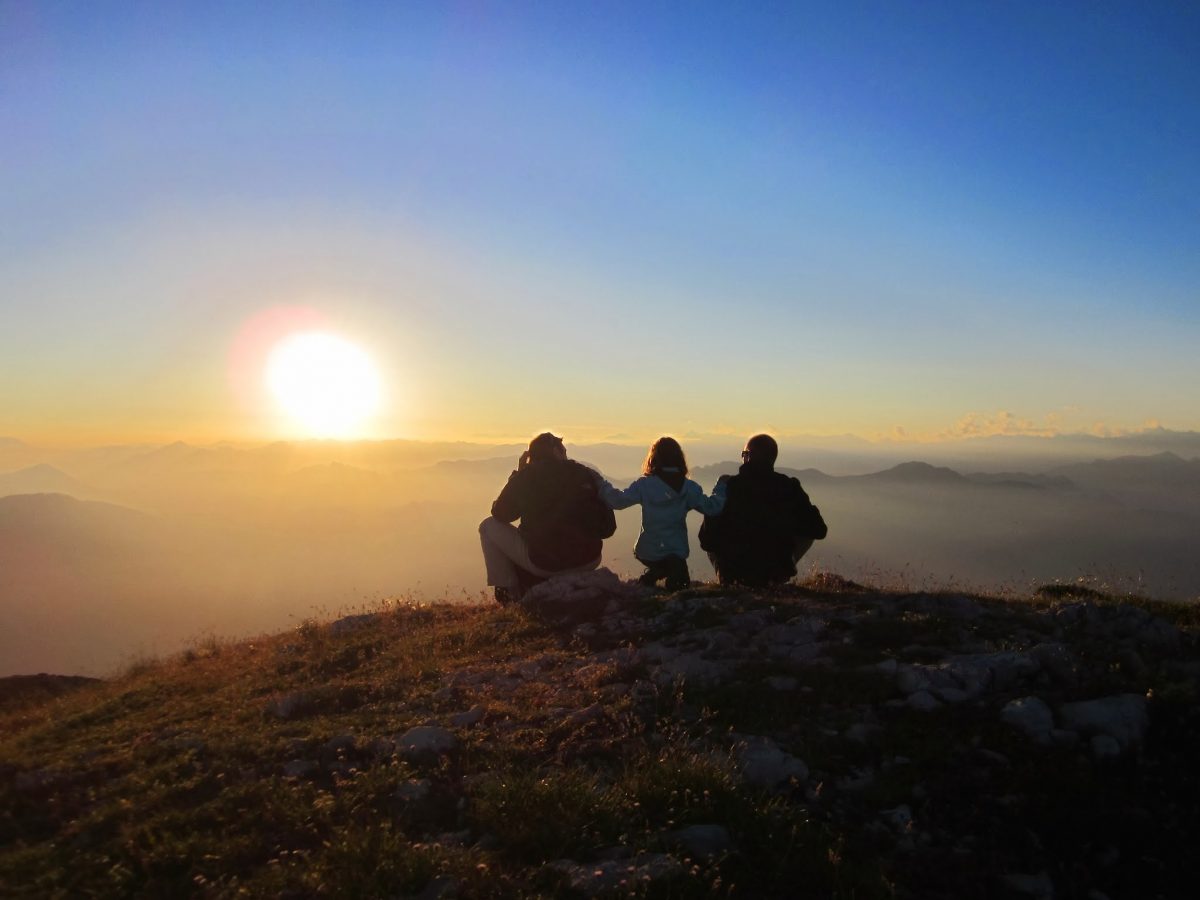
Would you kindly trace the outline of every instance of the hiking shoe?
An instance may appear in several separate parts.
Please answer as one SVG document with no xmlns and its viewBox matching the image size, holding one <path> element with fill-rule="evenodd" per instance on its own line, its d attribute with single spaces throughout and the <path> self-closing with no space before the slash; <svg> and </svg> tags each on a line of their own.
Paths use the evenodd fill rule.
<svg viewBox="0 0 1200 900">
<path fill-rule="evenodd" d="M 514 602 L 518 599 L 516 590 L 512 588 L 498 586 L 494 588 L 494 596 L 497 603 L 503 606 L 508 605 Z"/>
</svg>

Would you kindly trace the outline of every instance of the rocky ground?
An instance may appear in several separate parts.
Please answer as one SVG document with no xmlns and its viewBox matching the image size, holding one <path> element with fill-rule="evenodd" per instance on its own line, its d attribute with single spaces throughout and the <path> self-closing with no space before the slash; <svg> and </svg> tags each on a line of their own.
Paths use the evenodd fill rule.
<svg viewBox="0 0 1200 900">
<path fill-rule="evenodd" d="M 520 608 L 411 608 L 349 616 L 254 644 L 206 648 L 48 713 L 27 709 L 0 748 L 0 880 L 4 895 L 196 894 L 218 896 L 603 896 L 1191 897 L 1198 867 L 1192 851 L 1200 813 L 1200 780 L 1192 769 L 1200 746 L 1200 666 L 1195 611 L 1055 586 L 1020 602 L 948 593 L 894 593 L 864 588 L 829 575 L 767 593 L 703 586 L 660 597 L 603 571 L 553 580 L 532 590 Z M 185 815 L 150 778 L 134 779 L 139 762 L 197 782 L 185 795 L 202 816 Z M 121 801 L 169 813 L 153 839 L 117 808 Z M 51 762 L 38 757 L 56 738 L 68 748 Z M 146 696 L 157 696 L 171 713 L 145 713 Z M 209 832 L 246 832 L 232 849 Z M 238 708 L 189 698 L 235 696 Z M 123 731 L 120 716 L 144 716 Z M 236 818 L 262 815 L 260 827 Z"/>
</svg>

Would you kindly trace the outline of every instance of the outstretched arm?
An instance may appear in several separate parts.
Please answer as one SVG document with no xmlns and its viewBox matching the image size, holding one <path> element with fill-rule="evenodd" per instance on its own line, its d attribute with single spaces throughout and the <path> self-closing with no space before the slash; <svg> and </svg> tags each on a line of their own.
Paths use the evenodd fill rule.
<svg viewBox="0 0 1200 900">
<path fill-rule="evenodd" d="M 628 488 L 621 490 L 615 488 L 607 480 L 601 479 L 600 486 L 600 496 L 614 510 L 624 509 L 641 502 L 640 479 L 630 484 Z"/>
<path fill-rule="evenodd" d="M 706 515 L 717 516 L 723 511 L 726 500 L 726 481 L 718 481 L 711 496 L 706 496 L 702 489 L 696 482 L 688 480 L 686 495 L 688 508 L 697 510 Z"/>
</svg>

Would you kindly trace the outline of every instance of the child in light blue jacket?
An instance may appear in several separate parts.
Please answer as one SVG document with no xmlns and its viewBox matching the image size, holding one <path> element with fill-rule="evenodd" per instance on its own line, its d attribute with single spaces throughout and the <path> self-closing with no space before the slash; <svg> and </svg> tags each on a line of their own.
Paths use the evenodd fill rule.
<svg viewBox="0 0 1200 900">
<path fill-rule="evenodd" d="M 681 445 L 672 437 L 661 437 L 651 446 L 643 468 L 643 475 L 623 491 L 604 481 L 601 489 L 602 498 L 616 511 L 640 503 L 642 507 L 642 529 L 634 550 L 635 556 L 648 570 L 640 579 L 642 584 L 652 586 L 664 579 L 667 590 L 679 590 L 691 584 L 686 561 L 689 551 L 686 523 L 687 511 L 695 509 L 706 515 L 718 515 L 725 506 L 725 484 L 719 482 L 712 496 L 706 496 L 699 484 L 687 478 L 688 468 Z"/>
</svg>

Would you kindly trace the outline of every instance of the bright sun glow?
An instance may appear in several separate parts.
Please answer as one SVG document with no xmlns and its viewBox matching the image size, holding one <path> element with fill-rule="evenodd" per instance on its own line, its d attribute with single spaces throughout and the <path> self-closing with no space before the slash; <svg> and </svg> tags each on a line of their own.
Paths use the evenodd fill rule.
<svg viewBox="0 0 1200 900">
<path fill-rule="evenodd" d="M 293 334 L 281 340 L 271 351 L 266 368 L 267 386 L 282 410 L 310 437 L 341 438 L 360 437 L 367 422 L 378 412 L 381 401 L 381 386 L 378 372 L 371 358 L 358 346 L 338 336 L 324 332 L 306 332 Z"/>
</svg>

